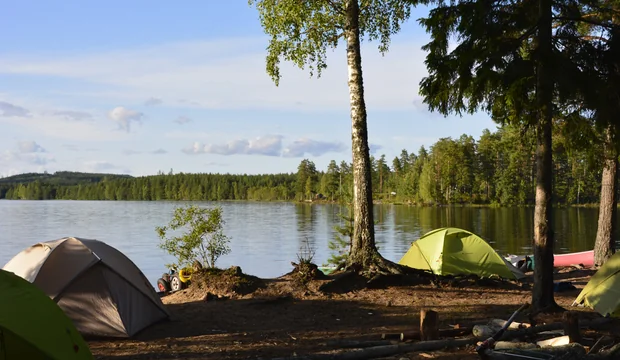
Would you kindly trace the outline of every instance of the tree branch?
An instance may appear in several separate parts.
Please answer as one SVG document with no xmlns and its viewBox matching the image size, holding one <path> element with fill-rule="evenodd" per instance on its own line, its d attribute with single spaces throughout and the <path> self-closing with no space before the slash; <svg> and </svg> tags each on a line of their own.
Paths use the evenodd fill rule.
<svg viewBox="0 0 620 360">
<path fill-rule="evenodd" d="M 583 17 L 570 17 L 563 16 L 559 17 L 554 17 L 553 20 L 569 22 L 581 22 L 590 24 L 602 27 L 609 29 L 613 29 L 618 27 L 618 25 L 611 24 L 593 20 L 590 20 Z"/>
<path fill-rule="evenodd" d="M 345 11 L 344 10 L 336 0 L 324 0 L 335 12 L 344 15 L 345 13 Z"/>
</svg>

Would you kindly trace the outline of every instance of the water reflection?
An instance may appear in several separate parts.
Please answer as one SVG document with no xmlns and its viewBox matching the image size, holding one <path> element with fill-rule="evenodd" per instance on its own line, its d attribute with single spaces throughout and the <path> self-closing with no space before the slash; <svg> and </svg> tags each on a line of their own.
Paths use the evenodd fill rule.
<svg viewBox="0 0 620 360">
<path fill-rule="evenodd" d="M 176 202 L 108 202 L 86 201 L 0 201 L 0 265 L 4 265 L 15 254 L 34 243 L 69 236 L 98 238 L 121 250 L 140 267 L 151 281 L 155 281 L 171 258 L 156 246 L 159 241 L 153 229 L 168 222 L 175 207 L 183 204 Z M 337 234 L 333 226 L 345 224 L 339 215 L 344 209 L 335 204 L 236 202 L 192 202 L 201 205 L 221 205 L 224 211 L 225 231 L 232 238 L 230 254 L 221 258 L 217 264 L 223 267 L 238 265 L 246 272 L 265 277 L 279 276 L 291 270 L 290 262 L 295 261 L 305 240 L 316 251 L 314 261 L 320 265 L 329 258 L 328 242 Z M 431 208 L 384 204 L 374 206 L 376 241 L 381 253 L 388 259 L 396 261 L 406 252 L 412 242 L 427 232 L 440 227 L 453 226 L 476 232 L 502 254 L 528 254 L 532 252 L 533 225 L 533 207 L 505 208 L 478 208 L 451 206 Z M 560 208 L 555 210 L 556 253 L 592 250 L 596 233 L 598 213 L 597 208 Z"/>
</svg>

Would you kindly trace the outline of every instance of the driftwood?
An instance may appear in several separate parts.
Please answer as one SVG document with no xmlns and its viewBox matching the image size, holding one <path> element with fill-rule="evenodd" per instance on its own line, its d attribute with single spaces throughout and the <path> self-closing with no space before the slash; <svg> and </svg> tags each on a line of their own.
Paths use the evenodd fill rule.
<svg viewBox="0 0 620 360">
<path fill-rule="evenodd" d="M 531 327 L 531 325 L 527 323 L 523 323 L 515 322 L 513 320 L 513 322 L 509 324 L 508 328 L 509 330 L 516 329 L 527 328 Z M 488 326 L 499 328 L 503 327 L 507 322 L 506 320 L 498 319 L 493 319 L 489 321 Z"/>
<path fill-rule="evenodd" d="M 506 322 L 493 336 L 489 337 L 476 347 L 476 352 L 481 355 L 485 354 L 487 349 L 493 348 L 494 343 L 502 339 L 511 323 L 513 322 L 516 317 L 521 311 L 530 306 L 528 303 L 526 303 L 516 310 Z"/>
<path fill-rule="evenodd" d="M 318 353 L 300 356 L 277 358 L 271 360 L 361 360 L 392 356 L 404 353 L 426 351 L 435 351 L 448 348 L 455 348 L 479 343 L 492 345 L 497 341 L 506 341 L 535 335 L 547 331 L 564 329 L 564 323 L 560 322 L 512 330 L 508 329 L 517 314 L 528 305 L 525 305 L 518 309 L 504 325 L 501 332 L 492 338 L 492 342 L 482 337 L 470 337 L 455 339 L 454 338 L 387 345 L 388 341 L 357 341 L 347 340 L 327 342 L 329 344 L 343 348 L 355 347 L 355 349 L 343 350 L 326 353 Z M 611 359 L 620 353 L 620 344 L 597 354 L 586 355 L 585 350 L 581 344 L 576 343 L 564 346 L 536 349 L 543 354 L 557 354 L 563 352 L 569 356 L 561 358 L 565 360 L 581 358 L 590 359 Z M 487 348 L 481 348 L 480 355 L 489 359 L 515 359 L 499 352 Z M 609 323 L 610 319 L 597 319 L 592 321 L 582 321 L 579 326 L 585 328 L 593 328 Z M 468 330 L 458 328 L 437 331 L 441 336 L 442 332 Z M 395 334 L 383 334 L 381 338 L 386 339 Z"/>
<path fill-rule="evenodd" d="M 509 340 L 526 337 L 532 336 L 542 332 L 557 330 L 562 330 L 564 327 L 564 323 L 559 322 L 555 323 L 552 323 L 540 325 L 524 329 L 514 330 L 509 330 L 505 332 L 499 340 Z M 581 321 L 579 325 L 580 328 L 588 328 L 595 329 L 599 327 L 604 326 L 613 320 L 605 318 L 600 318 L 588 321 Z"/>
<path fill-rule="evenodd" d="M 362 348 L 375 347 L 380 346 L 393 345 L 394 343 L 393 341 L 383 340 L 367 341 L 353 340 L 344 339 L 340 340 L 330 340 L 326 342 L 326 345 L 341 348 Z"/>
<path fill-rule="evenodd" d="M 381 339 L 386 340 L 397 340 L 402 341 L 417 340 L 421 340 L 421 334 L 420 330 L 413 330 L 408 332 L 398 333 L 384 333 L 381 335 Z M 471 333 L 472 329 L 473 328 L 467 327 L 458 328 L 442 329 L 438 329 L 438 334 L 439 338 L 452 337 L 465 336 Z"/>
<path fill-rule="evenodd" d="M 481 358 L 492 360 L 514 360 L 520 357 L 528 359 L 538 359 L 542 360 L 549 359 L 574 360 L 587 359 L 585 348 L 581 345 L 576 343 L 574 344 L 570 344 L 559 347 L 554 347 L 542 348 L 534 350 L 514 350 L 509 353 L 507 352 L 495 351 L 487 349 L 481 354 Z"/>
<path fill-rule="evenodd" d="M 341 351 L 334 353 L 321 353 L 302 356 L 297 356 L 272 359 L 273 360 L 362 360 L 390 356 L 403 353 L 422 351 L 434 351 L 446 348 L 454 348 L 474 344 L 482 339 L 470 337 L 471 338 L 437 340 L 391 345 L 381 346 L 345 351 Z"/>
<path fill-rule="evenodd" d="M 522 342 L 502 341 L 497 341 L 494 346 L 495 350 L 521 349 L 536 349 L 540 347 L 535 344 L 534 344 L 527 342 Z"/>
</svg>

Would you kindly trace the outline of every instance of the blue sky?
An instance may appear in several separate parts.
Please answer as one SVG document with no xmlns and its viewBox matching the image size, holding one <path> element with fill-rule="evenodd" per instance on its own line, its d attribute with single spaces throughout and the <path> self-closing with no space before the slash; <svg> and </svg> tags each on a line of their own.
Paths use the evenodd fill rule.
<svg viewBox="0 0 620 360">
<path fill-rule="evenodd" d="M 256 11 L 245 0 L 225 1 L 218 0 L 186 1 L 182 3 L 113 0 L 85 5 L 77 1 L 21 1 L 3 3 L 3 21 L 0 41 L 0 176 L 33 171 L 89 171 L 146 175 L 172 169 L 176 172 L 255 173 L 294 172 L 302 159 L 309 158 L 323 171 L 331 159 L 351 161 L 346 59 L 342 48 L 329 53 L 328 68 L 320 79 L 310 78 L 308 72 L 283 63 L 281 84 L 277 88 L 265 72 L 264 58 L 267 41 L 261 29 Z M 417 152 L 421 145 L 429 146 L 441 137 L 457 137 L 464 133 L 478 137 L 484 128 L 495 129 L 495 124 L 484 114 L 462 117 L 445 117 L 428 111 L 418 94 L 418 83 L 425 74 L 424 53 L 420 48 L 429 38 L 415 20 L 426 14 L 427 8 L 419 8 L 393 41 L 389 53 L 381 57 L 374 43 L 364 43 L 362 50 L 370 141 L 377 156 L 385 154 L 390 160 L 404 149 Z"/>
</svg>

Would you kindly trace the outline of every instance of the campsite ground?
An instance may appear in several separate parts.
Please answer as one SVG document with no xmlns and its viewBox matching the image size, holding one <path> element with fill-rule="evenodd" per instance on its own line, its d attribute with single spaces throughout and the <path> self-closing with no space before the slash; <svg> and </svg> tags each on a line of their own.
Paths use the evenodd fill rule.
<svg viewBox="0 0 620 360">
<path fill-rule="evenodd" d="M 465 325 L 477 320 L 497 318 L 507 319 L 519 306 L 530 301 L 531 294 L 529 284 L 499 283 L 492 282 L 485 284 L 469 280 L 438 287 L 426 284 L 418 285 L 389 284 L 377 289 L 334 288 L 329 294 L 318 291 L 319 286 L 330 280 L 313 280 L 304 288 L 294 275 L 289 274 L 277 279 L 256 279 L 261 286 L 257 289 L 248 282 L 244 288 L 231 283 L 230 279 L 166 296 L 162 299 L 172 314 L 172 320 L 152 326 L 131 340 L 90 341 L 91 349 L 96 358 L 109 360 L 132 359 L 267 359 L 279 357 L 299 356 L 338 349 L 331 342 L 338 339 L 365 340 L 381 340 L 381 333 L 400 333 L 418 328 L 420 308 L 429 308 L 438 312 L 442 327 L 456 324 Z M 556 294 L 556 300 L 563 307 L 581 311 L 582 317 L 599 317 L 590 310 L 569 306 L 594 271 L 568 268 L 556 274 L 556 281 L 569 281 L 578 288 Z M 458 349 L 433 352 L 401 354 L 383 359 L 479 359 L 471 346 Z M 206 292 L 225 294 L 231 299 L 205 299 Z"/>
</svg>

